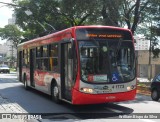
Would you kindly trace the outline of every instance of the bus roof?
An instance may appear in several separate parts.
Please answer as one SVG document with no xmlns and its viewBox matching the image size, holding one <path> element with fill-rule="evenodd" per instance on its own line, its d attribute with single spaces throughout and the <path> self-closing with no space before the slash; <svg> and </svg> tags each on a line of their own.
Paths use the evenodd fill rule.
<svg viewBox="0 0 160 122">
<path fill-rule="evenodd" d="M 113 29 L 125 31 L 129 31 L 132 32 L 128 29 L 119 27 L 110 26 L 96 25 L 89 25 L 87 26 L 76 26 L 69 28 L 59 31 L 58 31 L 54 33 L 49 34 L 44 36 L 33 39 L 30 40 L 19 44 L 18 47 L 19 47 L 30 44 L 30 43 L 34 43 L 42 40 L 46 40 L 55 36 L 63 35 L 63 32 L 65 35 L 66 32 L 70 32 L 70 34 L 74 34 L 71 32 L 73 32 L 77 29 L 83 28 L 81 29 L 86 28 L 104 28 Z M 73 37 L 75 36 L 73 35 L 72 35 Z"/>
</svg>

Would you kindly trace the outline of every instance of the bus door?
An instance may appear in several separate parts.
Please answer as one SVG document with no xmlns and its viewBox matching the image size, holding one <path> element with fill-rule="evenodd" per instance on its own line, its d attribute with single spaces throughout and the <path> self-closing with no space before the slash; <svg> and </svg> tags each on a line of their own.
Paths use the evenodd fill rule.
<svg viewBox="0 0 160 122">
<path fill-rule="evenodd" d="M 70 58 L 71 48 L 71 42 L 65 42 L 67 43 L 62 43 L 61 46 L 61 88 L 62 98 L 67 100 L 71 101 L 72 97 L 71 92 L 73 84 L 73 59 Z"/>
<path fill-rule="evenodd" d="M 35 49 L 30 49 L 30 83 L 32 87 L 35 87 L 34 76 L 35 63 L 35 59 L 36 55 L 35 54 Z"/>
<path fill-rule="evenodd" d="M 19 65 L 18 68 L 19 66 L 19 81 L 22 81 L 22 65 L 23 59 L 23 55 L 22 51 L 20 51 L 18 56 L 19 60 L 18 58 L 19 62 L 18 61 Z"/>
</svg>

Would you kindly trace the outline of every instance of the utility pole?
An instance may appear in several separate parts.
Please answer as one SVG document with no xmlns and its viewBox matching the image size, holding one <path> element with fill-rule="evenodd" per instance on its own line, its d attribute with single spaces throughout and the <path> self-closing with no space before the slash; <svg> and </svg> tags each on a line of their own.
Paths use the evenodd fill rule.
<svg viewBox="0 0 160 122">
<path fill-rule="evenodd" d="M 152 35 L 152 21 L 151 21 L 150 34 L 150 41 L 149 54 L 149 67 L 148 72 L 149 70 L 149 75 L 148 79 L 151 80 L 152 76 L 151 78 L 152 74 L 152 70 L 151 57 L 152 59 L 151 54 L 151 50 L 152 46 L 151 48 Z"/>
</svg>

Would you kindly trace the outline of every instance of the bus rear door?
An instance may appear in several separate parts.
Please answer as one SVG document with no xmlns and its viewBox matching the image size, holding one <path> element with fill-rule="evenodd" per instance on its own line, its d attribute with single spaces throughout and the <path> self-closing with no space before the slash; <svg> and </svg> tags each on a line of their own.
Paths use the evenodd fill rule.
<svg viewBox="0 0 160 122">
<path fill-rule="evenodd" d="M 35 60 L 36 54 L 35 56 L 36 51 L 35 53 L 36 50 L 34 49 L 30 49 L 30 83 L 32 87 L 35 87 L 34 74 L 35 66 L 34 68 L 35 64 Z"/>
</svg>

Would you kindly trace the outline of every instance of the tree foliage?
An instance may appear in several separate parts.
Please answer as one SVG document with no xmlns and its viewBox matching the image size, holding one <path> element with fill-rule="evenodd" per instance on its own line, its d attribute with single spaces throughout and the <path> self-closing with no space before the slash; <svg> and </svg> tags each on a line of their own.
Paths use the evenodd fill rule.
<svg viewBox="0 0 160 122">
<path fill-rule="evenodd" d="M 3 39 L 7 39 L 5 40 L 12 41 L 13 42 L 13 46 L 16 47 L 18 46 L 16 45 L 18 45 L 20 41 L 22 36 L 22 32 L 18 29 L 16 25 L 7 25 L 3 28 L 0 28 L 0 37 Z"/>
<path fill-rule="evenodd" d="M 147 16 L 146 10 L 150 8 L 153 3 L 159 0 L 117 0 L 83 0 L 31 0 L 13 0 L 17 6 L 21 6 L 19 7 L 15 7 L 15 12 L 17 19 L 17 24 L 25 30 L 29 28 L 31 29 L 32 33 L 36 33 L 35 34 L 39 33 L 43 31 L 43 29 L 38 22 L 43 24 L 42 25 L 48 30 L 53 29 L 47 25 L 51 25 L 58 30 L 60 30 L 69 27 L 78 25 L 93 24 L 99 24 L 113 26 L 126 26 L 126 24 L 130 30 L 134 33 L 136 30 L 139 24 L 144 22 L 145 20 L 146 14 Z M 28 10 L 32 12 L 32 15 L 26 15 L 25 11 Z"/>
<path fill-rule="evenodd" d="M 14 12 L 16 16 L 16 23 L 24 32 L 22 37 L 29 39 L 37 37 L 41 33 L 47 30 L 47 33 L 52 33 L 53 29 L 60 30 L 73 26 L 82 25 L 103 25 L 114 26 L 127 27 L 131 30 L 133 34 L 139 33 L 141 34 L 148 35 L 148 39 L 150 34 L 155 38 L 160 35 L 160 25 L 159 21 L 160 17 L 160 4 L 159 0 L 13 0 L 14 4 Z M 30 11 L 31 14 L 27 15 L 25 11 Z M 152 19 L 152 28 L 150 25 Z M 154 44 L 158 44 L 155 41 Z"/>
</svg>

